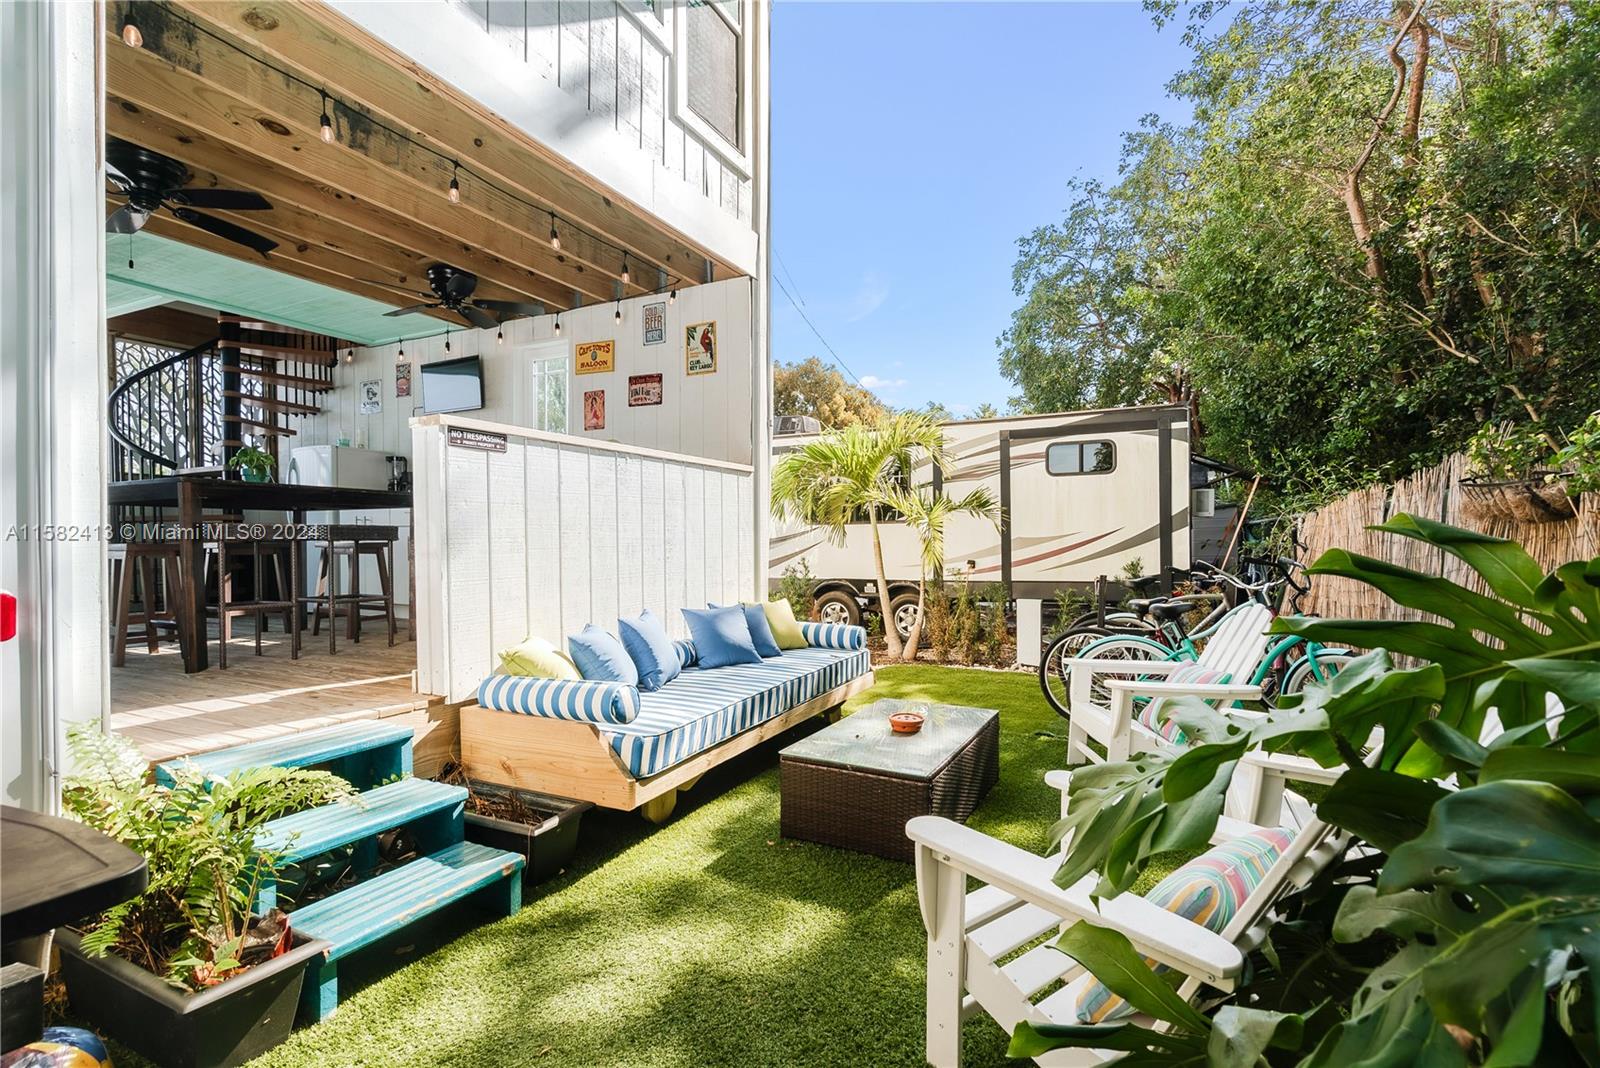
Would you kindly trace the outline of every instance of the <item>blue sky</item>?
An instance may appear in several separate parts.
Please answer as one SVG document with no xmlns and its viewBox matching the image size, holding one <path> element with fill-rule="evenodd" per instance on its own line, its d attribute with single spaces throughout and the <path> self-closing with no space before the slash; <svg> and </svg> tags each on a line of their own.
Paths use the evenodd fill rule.
<svg viewBox="0 0 1600 1068">
<path fill-rule="evenodd" d="M 889 404 L 914 407 L 935 399 L 957 412 L 987 401 L 1002 407 L 1013 390 L 997 371 L 995 342 L 1020 300 L 1010 291 L 1016 239 L 1036 226 L 1057 219 L 1067 203 L 1069 177 L 1114 177 L 1122 133 L 1151 111 L 1175 119 L 1185 111 L 1163 88 L 1188 60 L 1177 25 L 1158 31 L 1138 3 L 888 3 L 781 2 L 773 19 L 773 242 L 776 274 L 850 369 Z M 828 354 L 776 283 L 773 287 L 773 356 L 783 362 Z"/>
</svg>

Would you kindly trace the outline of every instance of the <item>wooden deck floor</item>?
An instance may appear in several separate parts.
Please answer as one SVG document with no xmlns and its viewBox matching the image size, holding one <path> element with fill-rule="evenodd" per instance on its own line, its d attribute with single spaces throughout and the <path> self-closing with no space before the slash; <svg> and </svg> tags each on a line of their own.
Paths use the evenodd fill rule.
<svg viewBox="0 0 1600 1068">
<path fill-rule="evenodd" d="M 137 743 L 152 762 L 359 719 L 415 714 L 421 738 L 443 711 L 441 697 L 414 692 L 415 643 L 401 640 L 392 648 L 375 632 L 356 645 L 340 639 L 337 655 L 329 655 L 325 641 L 304 633 L 300 659 L 290 660 L 286 635 L 274 629 L 263 637 L 263 656 L 255 657 L 249 622 L 241 621 L 229 646 L 229 667 L 208 670 L 185 676 L 174 644 L 168 642 L 153 656 L 142 643 L 129 642 L 125 667 L 111 667 L 112 729 Z M 453 739 L 437 738 L 448 749 Z M 453 709 L 446 726 L 453 728 Z"/>
</svg>

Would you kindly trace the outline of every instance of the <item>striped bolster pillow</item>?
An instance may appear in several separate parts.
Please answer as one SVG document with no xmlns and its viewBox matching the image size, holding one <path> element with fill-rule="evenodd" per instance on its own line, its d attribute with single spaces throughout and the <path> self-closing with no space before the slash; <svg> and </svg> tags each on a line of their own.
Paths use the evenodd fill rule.
<svg viewBox="0 0 1600 1068">
<path fill-rule="evenodd" d="M 811 647 L 845 650 L 856 650 L 866 647 L 866 631 L 862 627 L 843 624 L 832 624 L 809 621 L 801 621 L 799 625 L 802 633 Z"/>
<path fill-rule="evenodd" d="M 698 651 L 692 640 L 674 640 L 672 643 L 679 659 L 680 670 L 693 666 L 698 663 Z"/>
<path fill-rule="evenodd" d="M 481 684 L 478 693 L 478 701 L 483 707 L 541 717 L 599 723 L 628 723 L 636 718 L 640 710 L 640 699 L 637 687 L 623 683 L 499 675 L 491 675 Z"/>
</svg>

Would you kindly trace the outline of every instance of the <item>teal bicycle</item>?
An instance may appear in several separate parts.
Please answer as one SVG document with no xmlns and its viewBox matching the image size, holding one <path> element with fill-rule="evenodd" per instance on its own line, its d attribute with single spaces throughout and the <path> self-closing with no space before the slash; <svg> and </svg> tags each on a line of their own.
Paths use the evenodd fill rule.
<svg viewBox="0 0 1600 1068">
<path fill-rule="evenodd" d="M 1228 590 L 1226 598 L 1202 592 L 1178 597 L 1129 601 L 1126 609 L 1138 618 L 1135 626 L 1078 627 L 1059 635 L 1041 660 L 1041 685 L 1050 704 L 1061 716 L 1069 717 L 1068 662 L 1073 658 L 1140 661 L 1199 661 L 1201 648 L 1241 606 L 1251 603 L 1265 606 L 1277 615 L 1287 594 L 1293 611 L 1310 588 L 1301 579 L 1302 564 L 1286 558 L 1246 558 L 1240 563 L 1266 576 L 1253 582 L 1206 564 L 1197 565 L 1190 573 L 1197 585 L 1211 585 Z M 1261 688 L 1266 701 L 1302 692 L 1308 683 L 1333 677 L 1355 657 L 1348 649 L 1328 647 L 1296 635 L 1273 639 L 1262 652 L 1248 681 Z M 1114 677 L 1138 677 L 1136 669 L 1126 673 L 1096 674 L 1092 698 L 1101 705 L 1110 701 L 1102 682 Z M 1201 619 L 1191 625 L 1190 618 L 1209 606 Z"/>
</svg>

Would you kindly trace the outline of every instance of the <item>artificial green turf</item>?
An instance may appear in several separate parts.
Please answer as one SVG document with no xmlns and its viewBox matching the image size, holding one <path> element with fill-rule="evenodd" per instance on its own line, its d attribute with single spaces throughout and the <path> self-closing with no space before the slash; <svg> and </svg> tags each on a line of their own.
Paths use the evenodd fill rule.
<svg viewBox="0 0 1600 1068">
<path fill-rule="evenodd" d="M 374 1065 L 554 1066 L 922 1066 L 925 939 L 918 912 L 911 865 L 779 837 L 779 785 L 775 753 L 791 736 L 767 744 L 711 774 L 681 799 L 672 821 L 656 829 L 632 814 L 593 812 L 585 821 L 578 854 L 567 872 L 531 890 L 518 916 L 468 929 L 420 959 L 375 954 L 384 975 L 344 998 L 332 1019 L 296 1033 L 287 1044 L 254 1063 L 273 1068 Z M 908 665 L 878 668 L 877 685 L 850 706 L 889 696 L 998 708 L 1002 722 L 1000 782 L 969 822 L 973 827 L 1040 852 L 1060 802 L 1041 777 L 1062 762 L 1064 724 L 1043 701 L 1033 675 Z M 1006 1063 L 1004 1033 L 984 1017 L 965 1027 L 966 1064 L 978 1068 Z"/>
</svg>

